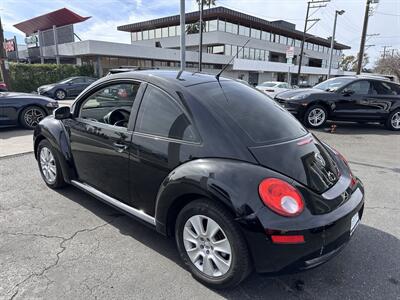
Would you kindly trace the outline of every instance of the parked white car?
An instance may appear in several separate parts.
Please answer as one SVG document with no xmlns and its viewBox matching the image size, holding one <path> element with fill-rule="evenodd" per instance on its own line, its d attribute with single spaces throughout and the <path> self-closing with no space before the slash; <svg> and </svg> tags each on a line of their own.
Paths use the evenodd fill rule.
<svg viewBox="0 0 400 300">
<path fill-rule="evenodd" d="M 264 82 L 259 85 L 256 86 L 257 89 L 265 93 L 271 97 L 275 97 L 275 95 L 281 92 L 289 90 L 291 88 L 288 83 L 284 82 L 272 81 L 267 81 L 269 82 Z"/>
</svg>

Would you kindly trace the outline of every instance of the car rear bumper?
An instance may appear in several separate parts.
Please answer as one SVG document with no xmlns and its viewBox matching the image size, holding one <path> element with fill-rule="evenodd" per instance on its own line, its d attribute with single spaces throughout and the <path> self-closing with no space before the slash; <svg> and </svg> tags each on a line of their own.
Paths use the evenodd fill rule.
<svg viewBox="0 0 400 300">
<path fill-rule="evenodd" d="M 264 273 L 288 273 L 313 268 L 326 262 L 340 252 L 351 238 L 354 232 L 350 232 L 351 224 L 351 220 L 357 213 L 360 221 L 363 215 L 364 201 L 363 189 L 358 189 L 347 202 L 333 212 L 324 215 L 314 216 L 308 224 L 301 224 L 298 231 L 294 226 L 292 229 L 271 227 L 267 220 L 262 218 L 263 212 L 257 213 L 259 221 L 263 230 L 257 232 L 249 230 L 249 227 L 244 228 L 247 240 L 252 256 L 254 266 L 257 272 Z M 271 235 L 302 235 L 304 238 L 304 243 L 292 244 L 278 244 L 272 242 Z"/>
</svg>

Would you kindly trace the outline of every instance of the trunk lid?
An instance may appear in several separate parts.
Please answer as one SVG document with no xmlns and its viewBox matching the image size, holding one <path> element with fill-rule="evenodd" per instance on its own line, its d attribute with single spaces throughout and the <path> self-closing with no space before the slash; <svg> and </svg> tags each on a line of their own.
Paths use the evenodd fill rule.
<svg viewBox="0 0 400 300">
<path fill-rule="evenodd" d="M 252 154 L 261 165 L 279 172 L 303 184 L 319 194 L 321 194 L 333 186 L 338 180 L 340 176 L 340 172 L 335 160 L 331 155 L 319 141 L 311 135 L 289 141 L 254 147 L 248 147 Z"/>
</svg>

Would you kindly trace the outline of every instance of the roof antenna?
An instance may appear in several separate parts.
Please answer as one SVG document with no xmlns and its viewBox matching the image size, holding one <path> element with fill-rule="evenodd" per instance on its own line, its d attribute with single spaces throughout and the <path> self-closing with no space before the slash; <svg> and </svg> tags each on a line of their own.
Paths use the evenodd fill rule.
<svg viewBox="0 0 400 300">
<path fill-rule="evenodd" d="M 233 56 L 229 62 L 225 65 L 224 66 L 220 72 L 215 76 L 218 81 L 220 76 L 231 63 L 235 58 L 236 56 L 237 55 L 242 52 L 244 48 L 248 43 L 250 40 L 249 38 L 246 42 L 240 49 L 237 53 L 237 54 Z"/>
</svg>

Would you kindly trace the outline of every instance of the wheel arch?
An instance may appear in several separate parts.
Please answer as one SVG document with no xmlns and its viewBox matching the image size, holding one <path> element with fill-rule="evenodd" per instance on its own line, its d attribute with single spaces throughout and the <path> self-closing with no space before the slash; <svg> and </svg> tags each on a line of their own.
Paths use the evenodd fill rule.
<svg viewBox="0 0 400 300">
<path fill-rule="evenodd" d="M 325 101 L 321 100 L 316 100 L 311 102 L 306 106 L 306 110 L 313 106 L 319 105 L 325 108 L 327 112 L 327 119 L 332 113 L 332 108 L 330 104 Z"/>
<path fill-rule="evenodd" d="M 55 154 L 59 161 L 64 179 L 65 182 L 70 183 L 71 179 L 73 179 L 77 177 L 70 147 L 69 138 L 61 121 L 50 118 L 46 118 L 40 122 L 38 126 L 36 126 L 34 133 L 34 155 L 37 160 L 37 150 L 40 142 L 45 139 L 48 141 L 55 150 Z"/>
<path fill-rule="evenodd" d="M 165 235 L 170 236 L 174 229 L 176 217 L 181 209 L 190 202 L 200 198 L 206 198 L 222 205 L 233 214 L 235 218 L 243 220 L 263 207 L 262 202 L 259 197 L 258 192 L 259 183 L 266 177 L 279 176 L 274 172 L 263 167 L 245 162 L 227 159 L 197 159 L 184 164 L 172 171 L 163 182 L 159 190 L 156 201 L 155 213 L 156 227 L 159 232 Z"/>
</svg>

